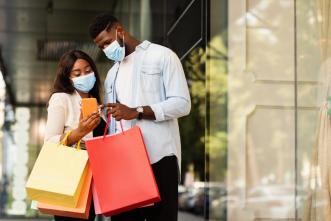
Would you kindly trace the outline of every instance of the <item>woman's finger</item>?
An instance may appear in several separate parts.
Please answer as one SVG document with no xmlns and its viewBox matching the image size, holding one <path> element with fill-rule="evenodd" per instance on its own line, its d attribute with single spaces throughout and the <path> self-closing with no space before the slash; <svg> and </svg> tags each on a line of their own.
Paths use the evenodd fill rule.
<svg viewBox="0 0 331 221">
<path fill-rule="evenodd" d="M 92 124 L 95 126 L 96 125 L 97 126 L 100 122 L 100 118 L 97 118 L 93 120 Z"/>
<path fill-rule="evenodd" d="M 95 120 L 95 119 L 99 119 L 100 117 L 100 115 L 98 114 L 92 114 L 89 118 L 87 122 L 89 124 Z"/>
</svg>

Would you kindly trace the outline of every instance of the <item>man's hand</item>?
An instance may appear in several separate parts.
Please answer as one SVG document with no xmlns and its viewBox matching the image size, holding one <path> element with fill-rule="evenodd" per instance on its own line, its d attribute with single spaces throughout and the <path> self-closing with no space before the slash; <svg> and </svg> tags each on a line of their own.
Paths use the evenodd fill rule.
<svg viewBox="0 0 331 221">
<path fill-rule="evenodd" d="M 130 120 L 135 119 L 138 117 L 138 113 L 135 108 L 131 108 L 125 105 L 118 103 L 109 103 L 102 106 L 107 108 L 107 113 L 112 115 L 117 121 L 124 120 Z"/>
</svg>

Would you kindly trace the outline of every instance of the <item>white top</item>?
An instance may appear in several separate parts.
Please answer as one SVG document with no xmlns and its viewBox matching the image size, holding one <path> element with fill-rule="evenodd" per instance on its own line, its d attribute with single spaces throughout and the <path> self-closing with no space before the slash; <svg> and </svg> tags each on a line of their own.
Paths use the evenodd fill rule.
<svg viewBox="0 0 331 221">
<path fill-rule="evenodd" d="M 49 101 L 47 121 L 46 125 L 45 132 L 44 142 L 52 142 L 59 143 L 61 135 L 71 130 L 78 128 L 81 109 L 81 96 L 76 92 L 72 94 L 62 93 L 54 93 L 51 97 Z M 82 140 L 93 137 L 93 132 L 88 133 Z"/>
<path fill-rule="evenodd" d="M 120 69 L 119 69 L 116 81 L 116 85 L 115 86 L 117 95 L 117 99 L 120 103 L 130 107 L 130 102 L 132 99 L 132 78 L 133 74 L 134 56 L 134 52 L 127 56 L 126 56 L 120 64 Z M 131 128 L 131 121 L 122 120 L 123 129 L 126 130 L 130 128 Z M 118 121 L 116 124 L 116 131 L 119 132 L 121 131 L 120 124 Z"/>
<path fill-rule="evenodd" d="M 145 41 L 136 47 L 133 57 L 134 63 L 133 68 L 131 98 L 128 106 L 133 107 L 149 105 L 155 114 L 156 120 L 132 120 L 132 126 L 136 125 L 140 127 L 149 156 L 150 160 L 152 164 L 157 162 L 165 156 L 174 155 L 178 158 L 179 167 L 181 164 L 181 144 L 178 123 L 177 119 L 181 117 L 189 114 L 191 106 L 189 91 L 182 65 L 177 55 L 169 49 L 162 46 Z M 114 84 L 116 73 L 120 63 L 115 63 L 108 73 L 105 82 L 105 103 L 110 103 L 114 102 L 115 97 L 117 90 L 112 89 L 117 87 Z M 110 124 L 110 133 L 115 133 L 115 125 Z M 124 67 L 120 66 L 120 71 Z"/>
</svg>

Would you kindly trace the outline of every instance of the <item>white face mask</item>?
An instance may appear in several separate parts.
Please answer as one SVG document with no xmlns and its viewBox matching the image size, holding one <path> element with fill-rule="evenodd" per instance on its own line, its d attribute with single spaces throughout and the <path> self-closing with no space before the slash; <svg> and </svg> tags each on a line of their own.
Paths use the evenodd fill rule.
<svg viewBox="0 0 331 221">
<path fill-rule="evenodd" d="M 72 78 L 73 86 L 74 86 L 76 90 L 86 93 L 87 93 L 94 87 L 96 80 L 96 78 L 94 72 L 92 72 L 88 74 L 83 76 Z"/>
<path fill-rule="evenodd" d="M 117 29 L 116 31 L 116 40 L 114 41 L 109 45 L 105 48 L 103 50 L 108 59 L 112 60 L 116 62 L 119 62 L 123 60 L 125 56 L 125 46 L 124 35 L 123 38 L 123 46 L 122 48 L 117 40 Z"/>
</svg>

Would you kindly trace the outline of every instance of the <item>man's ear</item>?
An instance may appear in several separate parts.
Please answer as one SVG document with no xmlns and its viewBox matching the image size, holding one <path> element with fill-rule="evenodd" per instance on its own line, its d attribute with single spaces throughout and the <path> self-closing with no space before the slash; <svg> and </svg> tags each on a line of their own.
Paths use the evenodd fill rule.
<svg viewBox="0 0 331 221">
<path fill-rule="evenodd" d="M 123 37 L 125 33 L 125 32 L 124 28 L 120 25 L 118 25 L 116 29 L 117 29 L 118 38 L 119 36 L 122 40 L 123 38 Z"/>
</svg>

